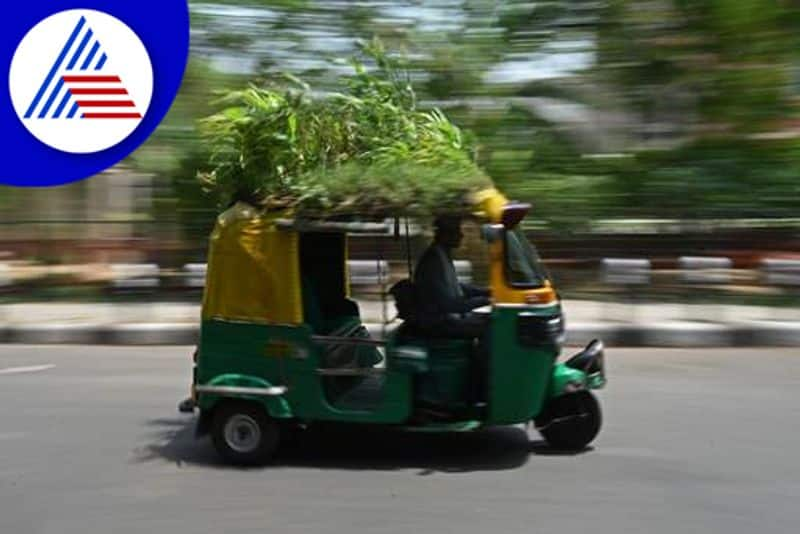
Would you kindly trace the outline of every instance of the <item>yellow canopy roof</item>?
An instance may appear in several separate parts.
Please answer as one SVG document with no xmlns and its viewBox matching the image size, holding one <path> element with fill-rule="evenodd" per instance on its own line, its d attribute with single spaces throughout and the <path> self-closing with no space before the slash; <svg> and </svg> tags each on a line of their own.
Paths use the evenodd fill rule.
<svg viewBox="0 0 800 534">
<path fill-rule="evenodd" d="M 299 247 L 298 231 L 303 231 L 291 218 L 289 211 L 266 212 L 243 202 L 239 202 L 218 216 L 210 238 L 208 264 L 202 310 L 203 320 L 214 318 L 252 322 L 296 324 L 303 322 L 303 312 L 298 251 Z M 497 189 L 489 188 L 474 194 L 471 200 L 475 216 L 492 223 L 499 223 L 508 200 Z M 349 223 L 336 223 L 332 230 L 347 232 Z"/>
<path fill-rule="evenodd" d="M 284 212 L 265 213 L 247 204 L 239 202 L 219 216 L 210 238 L 208 265 L 202 312 L 203 319 L 217 318 L 255 322 L 285 323 L 294 324 L 302 322 L 303 315 L 298 256 L 298 235 L 295 231 L 280 230 L 275 221 L 288 215 Z"/>
</svg>

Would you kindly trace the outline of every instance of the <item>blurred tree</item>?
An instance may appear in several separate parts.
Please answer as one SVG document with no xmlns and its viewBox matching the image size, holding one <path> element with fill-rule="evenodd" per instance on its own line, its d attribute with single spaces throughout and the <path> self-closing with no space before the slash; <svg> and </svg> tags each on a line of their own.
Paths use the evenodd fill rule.
<svg viewBox="0 0 800 534">
<path fill-rule="evenodd" d="M 176 225 L 181 237 L 191 243 L 205 243 L 217 213 L 215 201 L 198 186 L 197 173 L 204 170 L 208 157 L 200 141 L 195 122 L 212 111 L 212 102 L 219 96 L 219 92 L 243 80 L 239 76 L 222 74 L 209 67 L 208 62 L 194 57 L 188 64 L 180 91 L 168 114 L 153 136 L 130 157 L 131 161 L 140 169 L 154 174 L 157 178 L 154 182 L 153 219 L 166 223 L 160 228 L 167 228 L 169 220 Z"/>
<path fill-rule="evenodd" d="M 624 173 L 614 177 L 619 198 L 641 215 L 661 212 L 667 216 L 691 217 L 784 216 L 797 212 L 800 202 L 795 177 L 800 171 L 800 163 L 797 159 L 798 137 L 791 121 L 797 118 L 797 89 L 792 84 L 798 61 L 798 8 L 791 3 L 768 0 L 689 0 L 636 2 L 629 0 L 613 0 L 605 10 L 599 27 L 597 77 L 611 81 L 618 95 L 640 119 L 633 152 L 637 155 L 636 176 Z"/>
<path fill-rule="evenodd" d="M 194 224 L 211 205 L 190 185 L 192 160 L 201 161 L 193 122 L 208 114 L 213 91 L 248 78 L 267 83 L 285 71 L 300 76 L 320 93 L 332 90 L 349 67 L 335 60 L 355 53 L 357 40 L 376 35 L 406 61 L 421 107 L 440 106 L 455 123 L 475 132 L 478 160 L 496 182 L 514 196 L 535 201 L 537 215 L 559 226 L 574 226 L 594 217 L 709 217 L 786 216 L 799 209 L 797 127 L 800 9 L 795 2 L 767 0 L 554 0 L 546 2 L 470 0 L 457 1 L 327 2 L 250 0 L 192 2 L 192 61 L 179 99 L 159 132 L 134 158 L 137 164 L 159 173 L 168 186 L 159 202 L 165 213 L 187 213 L 184 224 Z"/>
</svg>

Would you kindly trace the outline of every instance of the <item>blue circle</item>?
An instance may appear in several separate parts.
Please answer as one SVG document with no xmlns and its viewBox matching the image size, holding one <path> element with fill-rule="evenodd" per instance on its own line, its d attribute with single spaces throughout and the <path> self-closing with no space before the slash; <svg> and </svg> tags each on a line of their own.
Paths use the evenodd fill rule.
<svg viewBox="0 0 800 534">
<path fill-rule="evenodd" d="M 30 134 L 16 114 L 11 99 L 7 82 L 3 84 L 0 99 L 0 125 L 3 136 L 0 145 L 0 184 L 20 186 L 48 186 L 64 184 L 90 177 L 120 162 L 144 142 L 154 131 L 167 113 L 180 87 L 187 61 L 189 46 L 189 16 L 187 0 L 161 0 L 157 2 L 133 2 L 129 0 L 81 1 L 48 0 L 47 2 L 33 1 L 15 3 L 6 7 L 4 15 L 0 20 L 0 64 L 7 78 L 15 50 L 29 30 L 45 18 L 62 11 L 73 9 L 91 9 L 107 13 L 123 21 L 137 34 L 147 49 L 152 63 L 154 79 L 152 100 L 144 119 L 130 136 L 111 148 L 91 154 L 70 154 L 49 147 Z"/>
</svg>

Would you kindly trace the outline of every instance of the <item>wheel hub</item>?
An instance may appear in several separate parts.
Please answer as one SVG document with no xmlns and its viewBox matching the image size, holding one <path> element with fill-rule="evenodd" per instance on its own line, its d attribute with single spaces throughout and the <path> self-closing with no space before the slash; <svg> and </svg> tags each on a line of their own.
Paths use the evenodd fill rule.
<svg viewBox="0 0 800 534">
<path fill-rule="evenodd" d="M 261 438 L 261 431 L 257 422 L 250 416 L 243 414 L 236 414 L 229 418 L 224 427 L 224 438 L 229 447 L 235 451 L 241 453 L 248 453 L 253 451 L 257 448 Z"/>
</svg>

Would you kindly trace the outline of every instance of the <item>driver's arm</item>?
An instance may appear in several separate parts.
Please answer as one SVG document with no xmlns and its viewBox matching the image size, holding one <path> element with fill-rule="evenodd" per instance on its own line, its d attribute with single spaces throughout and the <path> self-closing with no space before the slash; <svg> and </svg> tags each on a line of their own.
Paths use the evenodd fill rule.
<svg viewBox="0 0 800 534">
<path fill-rule="evenodd" d="M 425 255 L 418 265 L 415 277 L 418 292 L 423 302 L 434 304 L 439 311 L 446 313 L 464 313 L 489 304 L 488 292 L 481 292 L 470 294 L 466 292 L 464 297 L 453 296 L 448 290 L 445 273 L 441 272 L 441 262 L 431 255 Z"/>
</svg>

